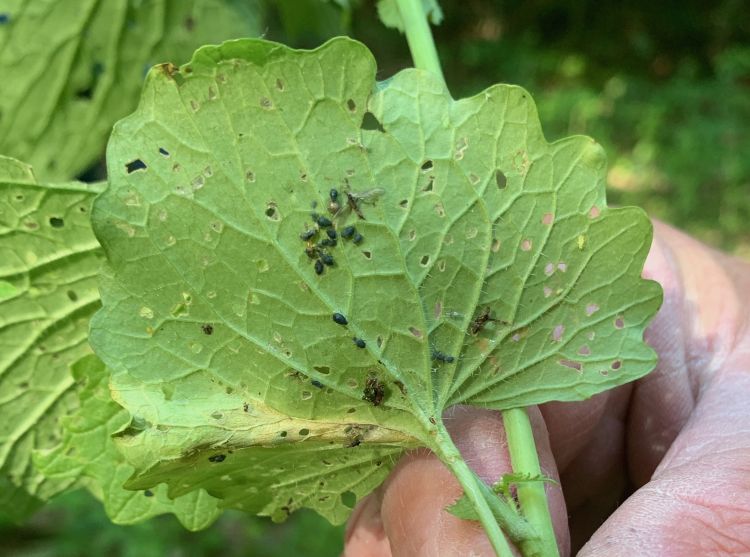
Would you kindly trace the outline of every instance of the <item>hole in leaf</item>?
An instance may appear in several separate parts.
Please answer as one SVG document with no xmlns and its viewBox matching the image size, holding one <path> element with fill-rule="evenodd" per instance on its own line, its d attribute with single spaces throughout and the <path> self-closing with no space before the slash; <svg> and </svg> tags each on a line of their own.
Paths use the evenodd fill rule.
<svg viewBox="0 0 750 557">
<path fill-rule="evenodd" d="M 350 98 L 351 99 L 348 99 L 346 103 L 349 111 L 354 112 L 356 111 L 356 104 L 354 100 Z"/>
<path fill-rule="evenodd" d="M 351 491 L 347 491 L 341 494 L 341 498 L 342 504 L 348 508 L 353 509 L 357 502 L 357 498 L 355 494 Z"/>
<path fill-rule="evenodd" d="M 78 296 L 75 291 L 71 290 L 68 290 L 66 294 L 70 301 L 75 302 L 78 300 Z"/>
<path fill-rule="evenodd" d="M 287 431 L 281 431 L 279 434 L 279 435 L 281 438 L 285 438 L 287 435 Z"/>
<path fill-rule="evenodd" d="M 140 159 L 136 159 L 127 163 L 126 164 L 126 170 L 128 174 L 132 173 L 139 170 L 143 170 L 147 169 L 147 165 Z"/>
<path fill-rule="evenodd" d="M 507 185 L 507 178 L 504 173 L 500 170 L 498 169 L 495 174 L 495 178 L 496 184 L 499 189 L 505 189 Z"/>
<path fill-rule="evenodd" d="M 424 172 L 428 172 L 433 169 L 434 165 L 433 161 L 428 159 L 421 166 L 421 170 Z"/>
<path fill-rule="evenodd" d="M 378 348 L 381 348 L 383 343 L 383 339 L 382 336 L 377 336 L 376 340 L 376 344 Z"/>
<path fill-rule="evenodd" d="M 283 82 L 280 78 L 277 78 L 276 83 L 276 88 L 280 91 L 284 91 L 285 87 L 284 83 Z"/>
<path fill-rule="evenodd" d="M 301 399 L 304 400 L 308 400 L 312 398 L 312 393 L 309 391 L 302 391 L 301 395 Z"/>
<path fill-rule="evenodd" d="M 424 192 L 429 192 L 433 191 L 433 189 L 434 177 L 430 176 L 427 185 L 421 190 Z"/>
<path fill-rule="evenodd" d="M 404 199 L 399 202 L 399 206 L 406 209 L 407 207 L 408 209 L 408 199 Z"/>
<path fill-rule="evenodd" d="M 256 179 L 254 172 L 250 170 L 247 170 L 245 175 L 246 181 L 251 182 L 249 183 L 254 183 Z"/>
<path fill-rule="evenodd" d="M 305 428 L 301 429 L 298 432 L 300 436 L 306 436 L 310 434 L 310 433 L 309 429 Z"/>
<path fill-rule="evenodd" d="M 352 413 L 356 412 L 356 409 L 354 408 L 349 408 L 347 411 L 347 413 Z"/>
<path fill-rule="evenodd" d="M 169 157 L 170 155 L 170 154 L 167 150 L 162 147 L 159 147 L 158 152 L 165 157 Z"/>
<path fill-rule="evenodd" d="M 369 260 L 373 259 L 372 258 L 372 253 L 369 251 L 363 251 L 362 253 L 365 258 Z"/>
<path fill-rule="evenodd" d="M 271 220 L 278 221 L 279 217 L 276 205 L 272 203 L 269 203 L 265 211 L 265 215 Z"/>
<path fill-rule="evenodd" d="M 424 267 L 425 267 L 429 264 L 430 260 L 430 256 L 428 255 L 423 255 L 421 259 L 420 260 L 420 264 Z"/>
<path fill-rule="evenodd" d="M 313 369 L 320 373 L 324 375 L 328 375 L 330 372 L 330 368 L 327 366 L 314 366 Z"/>
<path fill-rule="evenodd" d="M 62 228 L 64 225 L 64 221 L 62 218 L 58 217 L 51 217 L 49 220 L 49 224 L 54 228 Z"/>
<path fill-rule="evenodd" d="M 385 132 L 385 131 L 379 120 L 376 118 L 374 114 L 367 110 L 364 115 L 362 120 L 361 129 L 370 131 L 374 131 Z"/>
<path fill-rule="evenodd" d="M 408 234 L 409 241 L 413 241 L 416 239 L 417 235 L 416 231 L 415 229 L 411 229 Z"/>
</svg>

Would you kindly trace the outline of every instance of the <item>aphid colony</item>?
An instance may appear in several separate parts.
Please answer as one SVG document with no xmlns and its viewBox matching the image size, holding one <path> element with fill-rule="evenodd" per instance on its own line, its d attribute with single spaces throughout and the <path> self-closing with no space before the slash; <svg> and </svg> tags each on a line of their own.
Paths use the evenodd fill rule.
<svg viewBox="0 0 750 557">
<path fill-rule="evenodd" d="M 321 275 L 325 272 L 325 268 L 335 266 L 335 261 L 330 251 L 338 245 L 339 236 L 345 240 L 350 240 L 356 245 L 360 244 L 364 238 L 352 225 L 344 226 L 339 235 L 333 221 L 324 215 L 313 212 L 311 216 L 315 227 L 307 229 L 300 234 L 300 239 L 306 243 L 305 253 L 314 263 L 314 269 L 317 275 Z M 328 209 L 335 219 L 342 215 L 343 209 L 338 203 L 339 193 L 334 187 L 329 193 L 330 201 L 328 205 Z M 359 218 L 365 220 L 357 203 L 363 194 L 354 194 L 347 191 L 348 206 L 355 211 Z M 325 233 L 325 237 L 316 242 L 323 230 Z M 317 206 L 313 203 L 313 209 Z"/>
</svg>

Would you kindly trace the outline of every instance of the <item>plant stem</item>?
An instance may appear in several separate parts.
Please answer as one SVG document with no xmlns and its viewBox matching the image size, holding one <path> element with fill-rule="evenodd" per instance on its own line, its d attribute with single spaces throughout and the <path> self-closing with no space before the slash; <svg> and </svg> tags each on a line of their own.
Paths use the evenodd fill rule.
<svg viewBox="0 0 750 557">
<path fill-rule="evenodd" d="M 443 424 L 439 422 L 438 430 L 433 449 L 443 462 L 453 473 L 462 487 L 465 495 L 472 503 L 482 524 L 492 546 L 498 557 L 512 557 L 513 553 L 484 496 L 481 481 L 468 466 L 461 455 Z"/>
<path fill-rule="evenodd" d="M 397 5 L 403 21 L 407 40 L 415 67 L 433 73 L 445 82 L 429 24 L 425 15 L 421 0 L 397 0 Z"/>
<path fill-rule="evenodd" d="M 520 482 L 516 487 L 522 514 L 534 529 L 538 537 L 536 543 L 543 557 L 557 557 L 559 552 L 548 506 L 544 481 L 535 482 Z M 519 474 L 529 475 L 531 477 L 541 476 L 541 472 L 532 429 L 528 415 L 524 408 L 517 408 L 503 411 L 502 413 L 513 471 Z"/>
</svg>

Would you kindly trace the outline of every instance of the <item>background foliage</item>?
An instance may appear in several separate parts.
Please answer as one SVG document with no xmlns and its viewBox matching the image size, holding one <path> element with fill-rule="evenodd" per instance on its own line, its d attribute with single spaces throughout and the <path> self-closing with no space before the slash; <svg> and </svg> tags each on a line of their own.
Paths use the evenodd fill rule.
<svg viewBox="0 0 750 557">
<path fill-rule="evenodd" d="M 611 203 L 643 205 L 652 215 L 677 225 L 715 245 L 750 257 L 750 38 L 750 15 L 741 0 L 662 2 L 639 0 L 627 3 L 582 1 L 572 5 L 558 0 L 503 1 L 467 0 L 441 3 L 446 17 L 435 35 L 447 80 L 455 98 L 472 94 L 495 82 L 518 83 L 534 95 L 549 140 L 581 132 L 592 136 L 606 147 L 610 162 L 608 195 Z M 0 554 L 73 556 L 82 555 L 251 555 L 260 557 L 290 555 L 337 555 L 341 548 L 342 529 L 330 527 L 313 513 L 301 512 L 281 526 L 229 512 L 207 531 L 187 533 L 172 516 L 159 517 L 136 527 L 112 526 L 98 502 L 80 491 L 60 497 L 24 525 L 0 525 L 4 542 Z M 410 64 L 407 46 L 400 34 L 377 23 L 374 4 L 366 1 L 277 0 L 267 2 L 260 12 L 265 37 L 299 47 L 313 47 L 333 35 L 347 33 L 366 43 L 378 58 L 381 79 Z M 101 163 L 94 163 L 82 178 L 101 179 Z"/>
</svg>

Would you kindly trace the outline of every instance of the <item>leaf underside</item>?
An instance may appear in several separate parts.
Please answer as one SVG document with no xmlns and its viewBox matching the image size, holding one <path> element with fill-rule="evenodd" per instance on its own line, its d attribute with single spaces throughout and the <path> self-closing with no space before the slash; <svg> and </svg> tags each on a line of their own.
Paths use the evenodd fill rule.
<svg viewBox="0 0 750 557">
<path fill-rule="evenodd" d="M 0 97 L 0 152 L 30 162 L 42 180 L 68 180 L 78 175 L 101 157 L 106 140 L 115 121 L 131 112 L 136 106 L 145 72 L 153 64 L 169 61 L 182 62 L 185 55 L 201 45 L 237 37 L 258 35 L 260 31 L 257 6 L 247 0 L 150 0 L 146 2 L 130 0 L 11 0 L 3 3 L 4 20 L 0 26 L 0 80 L 3 84 L 3 93 Z"/>
<path fill-rule="evenodd" d="M 108 258 L 101 285 L 103 306 L 92 322 L 91 343 L 112 373 L 113 397 L 134 416 L 117 439 L 136 471 L 128 486 L 137 490 L 166 482 L 173 497 L 202 487 L 226 505 L 281 519 L 300 506 L 311 507 L 334 522 L 343 521 L 356 501 L 380 483 L 403 450 L 430 443 L 443 409 L 459 402 L 500 409 L 558 400 L 578 400 L 644 375 L 655 365 L 655 353 L 641 341 L 644 328 L 661 301 L 659 285 L 639 278 L 652 235 L 649 221 L 639 209 L 607 209 L 604 196 L 605 156 L 593 140 L 579 136 L 551 144 L 544 140 L 531 97 L 517 86 L 494 86 L 472 98 L 454 102 L 437 78 L 411 69 L 376 84 L 374 59 L 363 45 L 338 38 L 313 51 L 296 51 L 266 41 L 244 40 L 201 48 L 183 68 L 157 67 L 149 75 L 138 111 L 116 125 L 108 149 L 109 189 L 95 202 L 94 227 Z M 328 230 L 336 230 L 337 246 L 319 247 Z M 330 189 L 337 189 L 339 212 L 331 204 Z M 332 227 L 312 222 L 321 214 L 332 221 Z M 353 225 L 362 239 L 345 238 Z M 345 315 L 346 325 L 335 322 L 332 313 Z"/>
<path fill-rule="evenodd" d="M 0 411 L 3 415 L 0 424 L 0 514 L 11 519 L 19 519 L 30 513 L 43 501 L 74 484 L 69 478 L 50 479 L 39 472 L 31 463 L 32 451 L 54 446 L 60 439 L 59 419 L 77 406 L 74 381 L 69 372 L 69 365 L 91 351 L 86 340 L 89 318 L 99 306 L 97 275 L 103 257 L 92 231 L 89 216 L 93 197 L 104 188 L 100 185 L 69 184 L 57 186 L 38 185 L 29 167 L 12 159 L 0 157 Z"/>
</svg>

